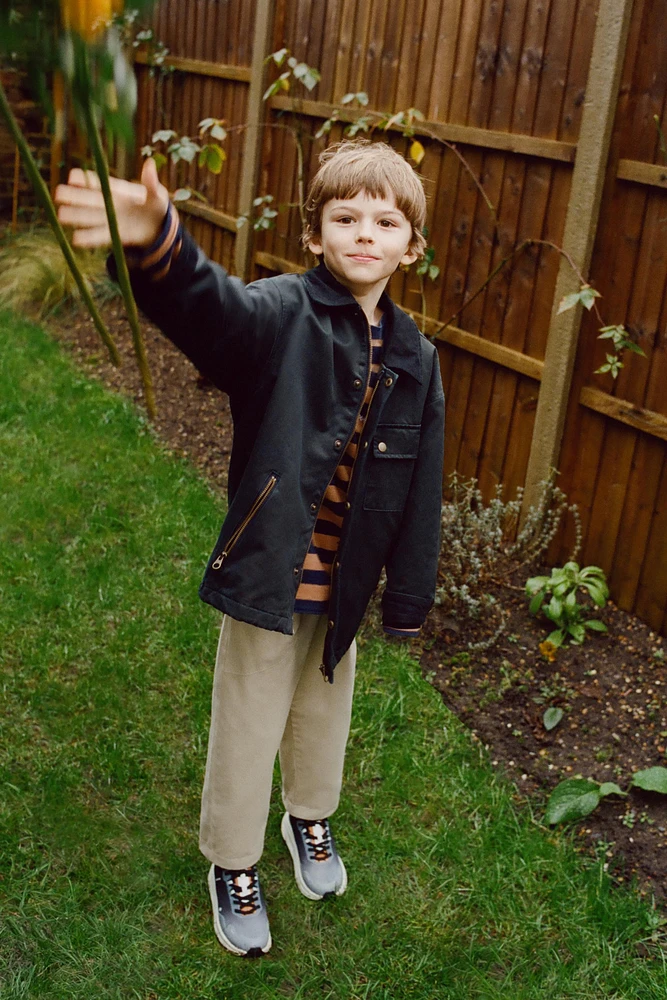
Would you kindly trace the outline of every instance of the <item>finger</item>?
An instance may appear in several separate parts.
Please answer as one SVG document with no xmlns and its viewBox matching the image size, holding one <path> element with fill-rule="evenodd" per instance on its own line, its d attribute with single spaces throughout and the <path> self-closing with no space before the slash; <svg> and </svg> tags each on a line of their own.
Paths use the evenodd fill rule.
<svg viewBox="0 0 667 1000">
<path fill-rule="evenodd" d="M 136 182 L 129 182 L 119 178 L 110 177 L 110 187 L 114 197 L 118 196 L 128 198 L 133 204 L 140 205 L 145 204 L 146 192 L 144 185 Z M 87 189 L 93 192 L 101 192 L 101 186 L 99 176 L 92 171 L 85 171 L 80 168 L 74 168 L 69 172 L 68 185 L 80 191 Z"/>
<path fill-rule="evenodd" d="M 89 188 L 96 190 L 101 190 L 101 185 L 98 175 L 92 171 L 84 170 L 80 168 L 71 168 L 68 178 L 68 184 L 78 187 Z"/>
<path fill-rule="evenodd" d="M 58 219 L 62 224 L 81 228 L 94 228 L 105 224 L 106 220 L 106 211 L 103 203 L 100 205 L 88 206 L 84 205 L 68 204 L 61 204 L 58 213 Z"/>
<path fill-rule="evenodd" d="M 157 197 L 160 184 L 155 161 L 152 157 L 148 157 L 144 163 L 141 175 L 141 182 L 147 190 L 147 197 Z"/>
<path fill-rule="evenodd" d="M 72 243 L 75 247 L 82 248 L 93 248 L 109 246 L 112 242 L 108 225 L 93 228 L 75 230 L 72 237 Z"/>
<path fill-rule="evenodd" d="M 104 201 L 101 191 L 93 191 L 77 186 L 61 184 L 57 186 L 54 199 L 57 204 L 62 205 L 84 206 L 92 208 L 104 208 Z"/>
</svg>

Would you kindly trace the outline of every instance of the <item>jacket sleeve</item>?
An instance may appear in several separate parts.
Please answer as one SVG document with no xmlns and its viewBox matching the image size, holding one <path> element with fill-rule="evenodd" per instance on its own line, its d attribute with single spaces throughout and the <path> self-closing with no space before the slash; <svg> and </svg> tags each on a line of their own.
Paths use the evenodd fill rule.
<svg viewBox="0 0 667 1000">
<path fill-rule="evenodd" d="M 280 327 L 282 308 L 279 286 L 272 278 L 246 285 L 238 278 L 231 277 L 223 267 L 209 260 L 186 230 L 180 230 L 181 242 L 164 275 L 156 278 L 154 269 L 142 270 L 128 253 L 132 287 L 139 308 L 193 363 L 201 373 L 226 392 L 238 390 L 240 381 L 251 383 L 270 353 Z M 111 256 L 106 264 L 112 279 L 117 280 L 115 262 Z"/>
<path fill-rule="evenodd" d="M 419 451 L 400 528 L 386 560 L 387 585 L 382 598 L 383 626 L 390 634 L 414 634 L 423 623 L 434 601 L 440 545 L 444 435 L 444 397 L 437 354 L 434 350 L 430 385 L 422 417 Z"/>
</svg>

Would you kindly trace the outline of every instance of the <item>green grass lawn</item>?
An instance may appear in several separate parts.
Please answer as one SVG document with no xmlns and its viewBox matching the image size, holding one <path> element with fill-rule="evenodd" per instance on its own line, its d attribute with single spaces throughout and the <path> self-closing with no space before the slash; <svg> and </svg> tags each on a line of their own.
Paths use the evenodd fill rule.
<svg viewBox="0 0 667 1000">
<path fill-rule="evenodd" d="M 4 313 L 0 317 L 0 682 L 0 997 L 60 1000 L 237 1000 L 242 998 L 544 1000 L 666 1000 L 667 953 L 650 940 L 661 918 L 633 890 L 613 888 L 599 861 L 576 854 L 569 834 L 552 834 L 494 771 L 465 728 L 447 711 L 404 648 L 375 638 L 362 644 L 344 797 L 334 827 L 351 880 L 345 896 L 314 905 L 299 895 L 279 833 L 280 807 L 276 796 L 261 866 L 275 945 L 269 956 L 254 963 L 228 955 L 213 938 L 205 882 L 207 864 L 197 850 L 198 804 L 204 765 L 218 614 L 197 599 L 197 585 L 222 515 L 222 503 L 188 465 L 165 454 L 131 405 L 80 376 L 39 329 Z"/>
</svg>

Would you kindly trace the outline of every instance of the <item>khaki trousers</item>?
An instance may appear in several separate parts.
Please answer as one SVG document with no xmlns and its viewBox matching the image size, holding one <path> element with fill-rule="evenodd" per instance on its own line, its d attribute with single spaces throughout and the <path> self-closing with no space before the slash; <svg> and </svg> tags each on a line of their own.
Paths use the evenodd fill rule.
<svg viewBox="0 0 667 1000">
<path fill-rule="evenodd" d="M 319 669 L 328 621 L 323 615 L 295 615 L 293 636 L 262 629 L 224 616 L 220 635 L 213 687 L 211 724 L 200 821 L 200 850 L 212 862 L 224 868 L 238 869 L 253 866 L 262 854 L 270 801 L 274 763 L 279 752 L 284 806 L 291 814 L 304 819 L 328 818 L 337 809 L 341 788 L 345 747 L 349 732 L 356 657 L 355 641 L 336 667 L 334 685 L 325 682 Z"/>
</svg>

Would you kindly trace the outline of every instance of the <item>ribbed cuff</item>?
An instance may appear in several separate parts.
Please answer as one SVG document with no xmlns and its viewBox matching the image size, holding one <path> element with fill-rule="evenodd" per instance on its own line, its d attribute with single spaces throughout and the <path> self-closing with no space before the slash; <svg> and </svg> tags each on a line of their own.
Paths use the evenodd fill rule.
<svg viewBox="0 0 667 1000">
<path fill-rule="evenodd" d="M 126 255 L 129 269 L 141 271 L 151 281 L 158 281 L 165 277 L 169 270 L 173 261 L 178 257 L 182 245 L 183 231 L 178 213 L 170 202 L 159 234 L 155 241 L 148 248 L 128 248 Z"/>
</svg>

